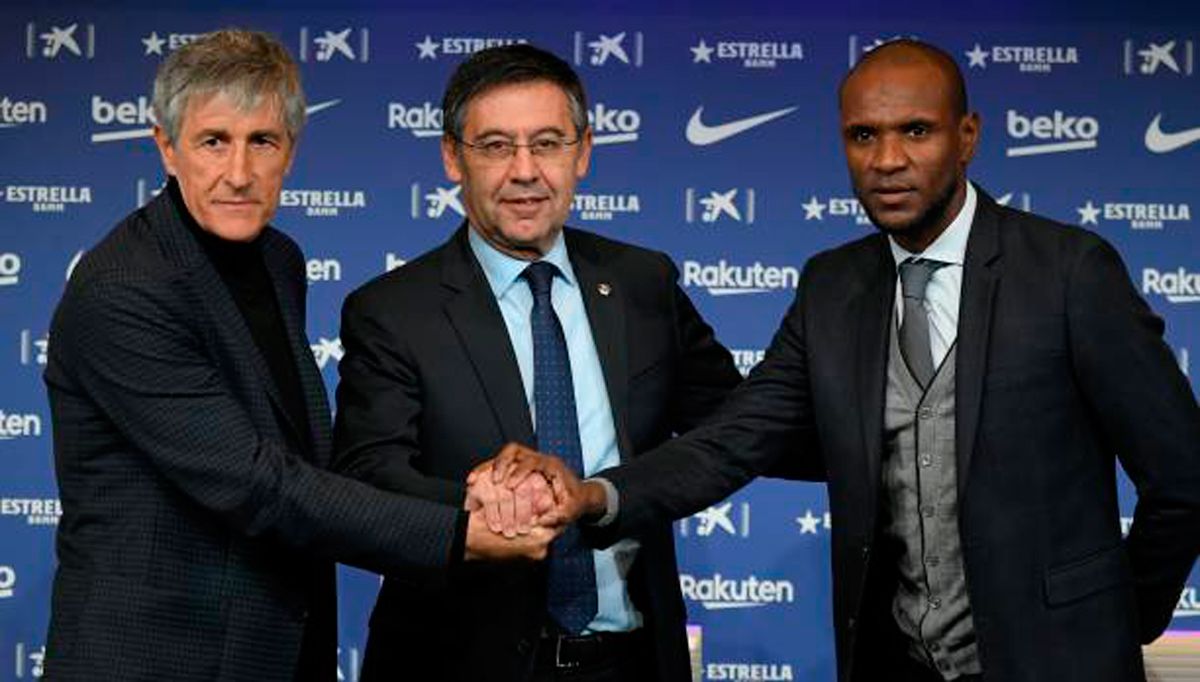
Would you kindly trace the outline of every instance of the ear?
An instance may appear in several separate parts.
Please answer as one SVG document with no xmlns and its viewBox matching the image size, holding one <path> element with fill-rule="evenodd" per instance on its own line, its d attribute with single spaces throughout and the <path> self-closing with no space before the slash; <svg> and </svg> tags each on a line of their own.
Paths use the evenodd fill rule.
<svg viewBox="0 0 1200 682">
<path fill-rule="evenodd" d="M 965 165 L 971 161 L 975 153 L 981 130 L 981 120 L 978 112 L 972 112 L 962 118 L 959 125 L 960 149 L 960 163 Z"/>
<path fill-rule="evenodd" d="M 589 168 L 593 142 L 593 134 L 590 125 L 582 135 L 579 143 L 580 151 L 575 163 L 575 173 L 577 180 L 582 180 L 586 175 Z"/>
<path fill-rule="evenodd" d="M 155 125 L 153 129 L 153 136 L 161 157 L 164 168 L 167 174 L 172 176 L 176 175 L 175 160 L 175 151 L 164 129 L 160 125 Z"/>
<path fill-rule="evenodd" d="M 458 146 L 455 140 L 449 135 L 443 135 L 441 142 L 441 154 L 445 173 L 448 179 L 455 183 L 461 183 L 463 178 L 462 160 L 460 156 Z"/>
</svg>

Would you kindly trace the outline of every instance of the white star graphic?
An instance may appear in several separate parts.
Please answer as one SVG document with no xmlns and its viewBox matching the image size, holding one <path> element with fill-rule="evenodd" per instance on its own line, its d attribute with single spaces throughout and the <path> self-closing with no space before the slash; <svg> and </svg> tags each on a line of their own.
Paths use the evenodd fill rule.
<svg viewBox="0 0 1200 682">
<path fill-rule="evenodd" d="M 807 509 L 805 515 L 795 518 L 796 522 L 800 525 L 800 530 L 801 534 L 818 534 L 818 527 L 822 518 L 813 514 L 811 509 Z"/>
<path fill-rule="evenodd" d="M 973 49 L 964 53 L 969 58 L 969 68 L 986 68 L 987 62 L 988 52 L 982 49 L 980 44 L 976 43 Z"/>
<path fill-rule="evenodd" d="M 145 38 L 141 39 L 145 47 L 144 55 L 149 55 L 153 54 L 158 55 L 163 55 L 162 47 L 167 41 L 159 36 L 155 30 L 150 35 Z"/>
<path fill-rule="evenodd" d="M 1098 219 L 1101 209 L 1095 206 L 1090 199 L 1084 206 L 1076 209 L 1080 216 L 1080 225 L 1098 225 Z"/>
<path fill-rule="evenodd" d="M 698 45 L 693 47 L 689 48 L 693 53 L 693 63 L 711 63 L 711 56 L 714 50 L 715 49 L 707 45 L 705 41 L 702 38 Z"/>
<path fill-rule="evenodd" d="M 419 58 L 420 60 L 437 58 L 437 52 L 438 44 L 434 42 L 430 35 L 426 35 L 424 41 L 416 43 L 415 46 L 419 51 Z"/>
<path fill-rule="evenodd" d="M 805 221 L 814 219 L 819 220 L 823 220 L 823 213 L 826 207 L 814 194 L 809 201 L 802 205 L 805 211 Z"/>
</svg>

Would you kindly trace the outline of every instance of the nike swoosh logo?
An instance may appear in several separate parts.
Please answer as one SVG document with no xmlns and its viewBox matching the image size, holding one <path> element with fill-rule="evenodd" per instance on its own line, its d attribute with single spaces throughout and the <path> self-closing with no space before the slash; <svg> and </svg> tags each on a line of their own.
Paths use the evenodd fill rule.
<svg viewBox="0 0 1200 682">
<path fill-rule="evenodd" d="M 1145 145 L 1153 153 L 1167 153 L 1200 140 L 1200 127 L 1193 128 L 1172 133 L 1164 133 L 1160 128 L 1161 112 L 1150 123 L 1145 134 Z"/>
<path fill-rule="evenodd" d="M 758 126 L 792 113 L 798 107 L 790 107 L 717 125 L 711 126 L 704 124 L 701 119 L 704 106 L 699 106 L 688 122 L 686 130 L 686 138 L 692 145 L 703 146 L 714 144 Z"/>
<path fill-rule="evenodd" d="M 340 104 L 341 99 L 335 99 L 307 106 L 306 109 L 306 114 L 311 115 Z"/>
</svg>

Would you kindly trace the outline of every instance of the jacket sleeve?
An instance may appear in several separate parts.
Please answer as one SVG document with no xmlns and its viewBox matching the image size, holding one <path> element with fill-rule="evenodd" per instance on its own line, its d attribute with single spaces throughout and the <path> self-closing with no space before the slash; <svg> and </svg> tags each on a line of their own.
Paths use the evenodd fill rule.
<svg viewBox="0 0 1200 682">
<path fill-rule="evenodd" d="M 684 291 L 672 281 L 673 310 L 676 321 L 680 367 L 672 412 L 674 431 L 684 433 L 708 421 L 742 379 L 729 352 L 715 337 L 712 329 L 701 316 Z M 824 481 L 824 473 L 819 461 L 811 458 L 781 456 L 761 475 L 792 480 Z M 671 274 L 677 277 L 677 272 L 672 265 Z"/>
<path fill-rule="evenodd" d="M 1135 291 L 1119 255 L 1109 244 L 1097 239 L 1079 258 L 1072 270 L 1067 303 L 1074 373 L 1096 417 L 1095 422 L 1137 488 L 1138 501 L 1126 545 L 1134 573 L 1143 642 L 1153 641 L 1166 627 L 1200 549 L 1200 407 L 1162 337 L 1164 323 Z"/>
<path fill-rule="evenodd" d="M 384 492 L 313 466 L 280 443 L 262 436 L 223 378 L 232 368 L 220 366 L 202 340 L 209 330 L 196 329 L 188 302 L 161 276 L 110 271 L 70 283 L 52 326 L 51 360 L 67 374 L 73 386 L 95 404 L 137 454 L 150 459 L 153 466 L 185 496 L 222 519 L 237 532 L 378 572 L 411 572 L 442 568 L 449 560 L 459 511 L 453 507 Z"/>
<path fill-rule="evenodd" d="M 381 318 L 382 312 L 376 310 L 360 294 L 352 294 L 343 306 L 341 336 L 345 354 L 339 364 L 340 380 L 337 392 L 338 411 L 335 423 L 335 470 L 378 487 L 461 507 L 465 496 L 465 483 L 426 475 L 413 465 L 420 452 L 420 423 L 422 400 L 419 369 L 411 360 L 404 339 L 385 326 Z"/>
<path fill-rule="evenodd" d="M 797 453 L 797 444 L 815 443 L 808 375 L 804 325 L 804 282 L 802 277 L 801 288 L 761 362 L 735 390 L 708 423 L 666 443 L 634 461 L 601 473 L 618 491 L 619 514 L 609 526 L 588 528 L 589 541 L 600 546 L 640 533 L 657 524 L 688 516 L 728 496 L 757 476 L 766 473 L 784 455 L 806 458 L 796 470 L 823 471 L 818 450 L 808 447 Z"/>
</svg>

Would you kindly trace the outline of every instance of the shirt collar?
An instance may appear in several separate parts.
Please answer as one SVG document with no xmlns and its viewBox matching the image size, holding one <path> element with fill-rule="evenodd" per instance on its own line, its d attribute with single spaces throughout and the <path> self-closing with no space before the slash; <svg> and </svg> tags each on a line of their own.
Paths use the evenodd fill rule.
<svg viewBox="0 0 1200 682">
<path fill-rule="evenodd" d="M 474 228 L 468 226 L 468 238 L 471 249 L 484 272 L 494 296 L 498 299 L 506 295 L 509 289 L 520 280 L 520 276 L 530 262 L 513 257 L 500 251 L 479 235 Z M 558 277 L 572 287 L 577 283 L 571 266 L 562 232 L 560 230 L 551 248 L 540 260 L 550 263 L 558 268 Z"/>
<path fill-rule="evenodd" d="M 949 264 L 961 266 L 965 263 L 965 256 L 970 229 L 974 218 L 977 201 L 976 191 L 971 183 L 967 181 L 964 203 L 958 214 L 946 229 L 921 254 L 913 254 L 902 247 L 889 235 L 888 239 L 892 254 L 897 267 L 906 259 L 916 256 Z"/>
</svg>

